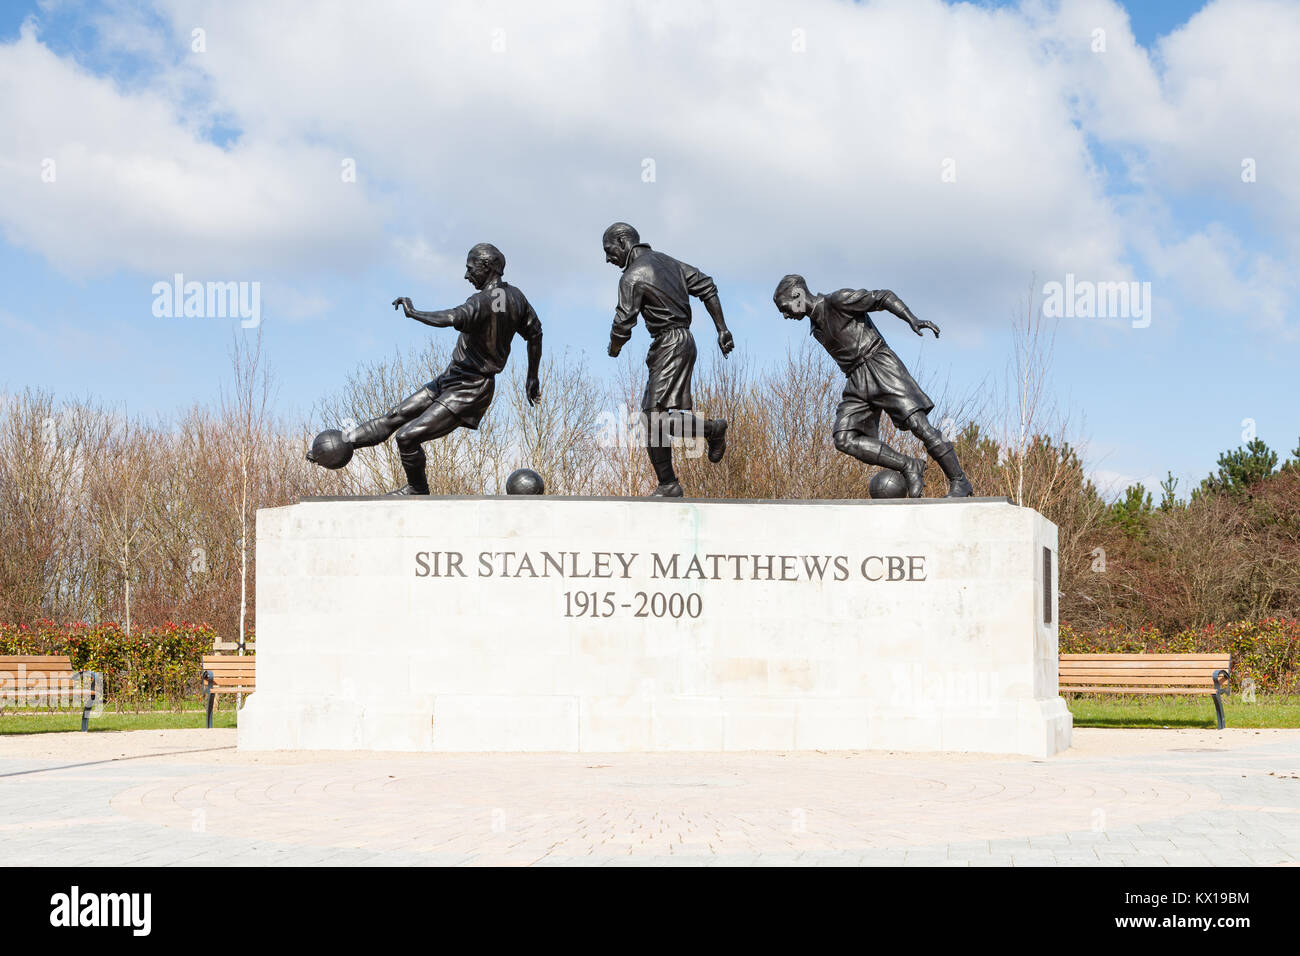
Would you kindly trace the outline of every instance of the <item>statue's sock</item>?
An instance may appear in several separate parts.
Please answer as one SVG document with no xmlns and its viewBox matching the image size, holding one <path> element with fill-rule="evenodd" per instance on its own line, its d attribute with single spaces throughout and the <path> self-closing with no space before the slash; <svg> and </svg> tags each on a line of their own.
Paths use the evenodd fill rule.
<svg viewBox="0 0 1300 956">
<path fill-rule="evenodd" d="M 380 444 L 393 433 L 380 419 L 372 419 L 353 428 L 344 433 L 344 439 L 357 448 L 369 447 Z"/>
<path fill-rule="evenodd" d="M 414 492 L 418 494 L 427 495 L 429 491 L 426 474 L 426 457 L 421 446 L 417 445 L 412 448 L 404 448 L 400 449 L 401 462 L 409 484 Z"/>
<path fill-rule="evenodd" d="M 679 410 L 666 413 L 667 430 L 671 436 L 689 440 L 702 437 L 707 437 L 709 426 L 706 420 L 695 415 L 691 411 Z"/>
<path fill-rule="evenodd" d="M 652 441 L 647 447 L 647 451 L 658 480 L 661 485 L 677 481 L 673 466 L 671 447 L 666 444 L 656 444 Z"/>
<path fill-rule="evenodd" d="M 878 465 L 900 471 L 906 466 L 908 458 L 880 440 L 856 434 L 838 433 L 835 437 L 836 447 L 865 463 Z"/>
<path fill-rule="evenodd" d="M 929 454 L 939 464 L 945 475 L 950 481 L 966 477 L 959 462 L 953 445 L 948 442 L 940 442 L 926 448 Z"/>
</svg>

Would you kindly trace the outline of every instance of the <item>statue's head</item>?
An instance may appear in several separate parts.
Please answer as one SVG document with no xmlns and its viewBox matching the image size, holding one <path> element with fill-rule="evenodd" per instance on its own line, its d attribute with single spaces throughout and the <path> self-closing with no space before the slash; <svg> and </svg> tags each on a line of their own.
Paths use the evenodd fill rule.
<svg viewBox="0 0 1300 956">
<path fill-rule="evenodd" d="M 477 289 L 482 289 L 492 278 L 502 276 L 505 268 L 505 256 L 491 243 L 479 243 L 472 247 L 467 256 L 465 278 Z"/>
<path fill-rule="evenodd" d="M 635 228 L 625 222 L 616 222 L 608 227 L 603 234 L 602 242 L 606 257 L 606 261 L 620 268 L 625 268 L 630 260 L 631 249 L 640 242 L 639 234 Z"/>
<path fill-rule="evenodd" d="M 778 284 L 773 296 L 773 300 L 777 308 L 786 319 L 798 320 L 804 317 L 811 309 L 812 296 L 803 277 L 795 273 L 783 277 Z"/>
</svg>

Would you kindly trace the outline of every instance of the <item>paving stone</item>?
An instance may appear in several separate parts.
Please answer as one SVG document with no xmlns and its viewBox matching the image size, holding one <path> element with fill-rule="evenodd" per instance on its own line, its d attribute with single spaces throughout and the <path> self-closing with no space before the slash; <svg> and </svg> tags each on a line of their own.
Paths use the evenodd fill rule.
<svg viewBox="0 0 1300 956">
<path fill-rule="evenodd" d="M 0 843 L 6 864 L 242 866 L 482 866 L 528 864 L 543 866 L 1208 866 L 1271 865 L 1300 862 L 1300 787 L 1267 774 L 1300 766 L 1300 732 L 1225 735 L 1213 753 L 1194 750 L 1210 731 L 1078 732 L 1087 745 L 1048 761 L 1000 757 L 868 753 L 706 754 L 240 754 L 229 731 L 45 735 L 43 740 L 0 738 Z"/>
</svg>

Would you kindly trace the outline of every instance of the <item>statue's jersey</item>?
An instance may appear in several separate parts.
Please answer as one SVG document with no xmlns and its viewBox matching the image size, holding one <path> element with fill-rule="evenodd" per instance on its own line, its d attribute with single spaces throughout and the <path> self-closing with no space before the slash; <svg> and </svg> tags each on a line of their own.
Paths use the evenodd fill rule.
<svg viewBox="0 0 1300 956">
<path fill-rule="evenodd" d="M 890 294 L 888 290 L 843 289 L 825 295 L 809 314 L 812 335 L 828 352 L 845 373 L 850 372 L 884 343 L 883 339 L 867 313 L 880 308 L 879 303 Z"/>
<path fill-rule="evenodd" d="M 494 393 L 495 376 L 503 370 L 509 358 L 513 337 L 517 334 L 529 342 L 541 336 L 542 328 L 538 317 L 521 291 L 498 278 L 491 281 L 459 306 L 434 314 L 449 317 L 451 326 L 461 333 L 448 366 L 442 373 L 408 401 L 425 410 L 434 402 L 444 406 L 459 418 L 466 427 L 476 428 L 489 407 Z"/>
<path fill-rule="evenodd" d="M 670 328 L 688 328 L 691 320 L 689 296 L 705 299 L 718 293 L 712 279 L 694 267 L 652 249 L 646 244 L 638 244 L 632 248 L 641 251 L 633 257 L 624 270 L 619 283 L 618 300 L 611 338 L 621 342 L 629 340 L 638 315 L 643 317 L 647 331 L 655 339 Z"/>
<path fill-rule="evenodd" d="M 915 381 L 897 356 L 886 344 L 867 313 L 881 307 L 880 303 L 892 294 L 888 290 L 842 289 L 825 295 L 809 314 L 811 332 L 848 376 L 834 425 L 834 432 L 855 431 L 876 437 L 880 412 L 887 412 L 898 427 L 903 427 L 912 414 L 932 412 L 934 403 Z"/>
<path fill-rule="evenodd" d="M 446 371 L 475 376 L 494 376 L 503 370 L 509 358 L 513 337 L 517 334 L 526 340 L 531 340 L 542 334 L 541 323 L 522 291 L 497 278 L 472 295 L 461 305 L 449 310 L 452 326 L 461 333 Z"/>
</svg>

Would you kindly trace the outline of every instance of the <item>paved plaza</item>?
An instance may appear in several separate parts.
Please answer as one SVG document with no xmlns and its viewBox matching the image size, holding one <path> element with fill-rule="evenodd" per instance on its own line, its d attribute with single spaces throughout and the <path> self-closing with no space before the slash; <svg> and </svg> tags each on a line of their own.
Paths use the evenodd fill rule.
<svg viewBox="0 0 1300 956">
<path fill-rule="evenodd" d="M 233 730 L 197 730 L 0 736 L 0 859 L 9 864 L 198 865 L 620 865 L 906 865 L 995 866 L 1300 865 L 1300 732 L 1296 730 L 1076 730 L 1073 749 L 1049 760 L 978 755 L 877 753 L 473 754 L 239 753 Z"/>
</svg>

